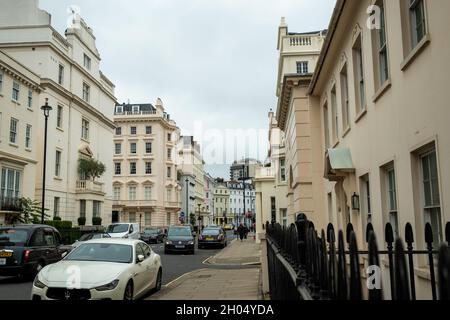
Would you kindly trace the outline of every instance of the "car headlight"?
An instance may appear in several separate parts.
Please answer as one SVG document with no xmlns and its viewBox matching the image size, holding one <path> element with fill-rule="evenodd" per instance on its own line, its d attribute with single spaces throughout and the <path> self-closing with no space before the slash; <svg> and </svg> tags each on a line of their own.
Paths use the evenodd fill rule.
<svg viewBox="0 0 450 320">
<path fill-rule="evenodd" d="M 172 241 L 167 241 L 166 243 L 167 245 L 171 245 L 172 243 Z"/>
<path fill-rule="evenodd" d="M 33 284 L 36 287 L 40 289 L 44 289 L 46 286 L 45 284 L 40 281 L 39 282 L 38 276 L 36 276 L 34 281 Z"/>
<path fill-rule="evenodd" d="M 194 243 L 194 241 L 190 241 L 189 244 L 189 245 L 193 245 Z"/>
<path fill-rule="evenodd" d="M 100 291 L 108 291 L 113 290 L 118 286 L 119 282 L 119 280 L 115 280 L 110 283 L 96 288 L 95 289 L 95 290 Z"/>
</svg>

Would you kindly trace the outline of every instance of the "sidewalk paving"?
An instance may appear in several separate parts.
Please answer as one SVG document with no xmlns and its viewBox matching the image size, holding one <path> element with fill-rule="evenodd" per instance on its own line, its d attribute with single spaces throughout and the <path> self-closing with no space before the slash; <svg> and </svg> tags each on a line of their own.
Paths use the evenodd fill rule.
<svg viewBox="0 0 450 320">
<path fill-rule="evenodd" d="M 249 238 L 243 242 L 234 240 L 228 247 L 210 259 L 206 265 L 214 266 L 214 268 L 207 268 L 194 271 L 184 275 L 165 286 L 160 292 L 149 297 L 149 300 L 261 300 L 261 271 L 259 266 L 251 268 L 245 266 L 249 264 L 259 264 L 261 253 L 260 245 L 255 243 L 252 236 L 249 235 Z M 225 269 L 225 266 L 234 266 L 234 269 Z M 235 268 L 242 265 L 242 269 Z"/>
</svg>

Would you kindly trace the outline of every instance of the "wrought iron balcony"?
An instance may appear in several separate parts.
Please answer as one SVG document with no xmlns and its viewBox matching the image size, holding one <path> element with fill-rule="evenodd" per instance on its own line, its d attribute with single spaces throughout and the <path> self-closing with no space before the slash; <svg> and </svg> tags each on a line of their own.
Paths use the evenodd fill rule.
<svg viewBox="0 0 450 320">
<path fill-rule="evenodd" d="M 20 200 L 20 198 L 14 197 L 6 197 L 0 196 L 0 211 L 19 212 L 21 211 Z"/>
</svg>

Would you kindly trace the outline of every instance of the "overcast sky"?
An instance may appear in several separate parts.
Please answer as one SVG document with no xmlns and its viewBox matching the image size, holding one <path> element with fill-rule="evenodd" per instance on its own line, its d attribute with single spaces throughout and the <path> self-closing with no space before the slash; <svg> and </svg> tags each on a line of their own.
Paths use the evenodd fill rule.
<svg viewBox="0 0 450 320">
<path fill-rule="evenodd" d="M 278 27 L 282 16 L 286 17 L 290 33 L 326 29 L 336 0 L 131 0 L 40 0 L 40 7 L 52 14 L 52 23 L 57 30 L 64 34 L 67 18 L 67 7 L 74 4 L 80 7 L 82 16 L 94 31 L 102 60 L 102 71 L 116 84 L 116 96 L 119 102 L 154 103 L 158 97 L 162 99 L 166 108 L 181 129 L 183 134 L 196 134 L 202 145 L 209 152 L 204 156 L 208 164 L 217 163 L 207 168 L 213 175 L 228 178 L 229 170 L 227 163 L 246 155 L 264 160 L 266 155 L 267 113 L 270 108 L 276 108 L 276 98 L 275 93 L 278 55 L 276 48 Z M 261 144 L 254 144 L 246 151 L 236 146 L 236 139 L 215 140 L 216 145 L 224 146 L 223 154 L 211 153 L 213 140 L 220 132 L 224 137 L 226 130 L 250 129 L 264 133 Z M 238 131 L 233 132 L 242 139 L 243 134 Z"/>
</svg>

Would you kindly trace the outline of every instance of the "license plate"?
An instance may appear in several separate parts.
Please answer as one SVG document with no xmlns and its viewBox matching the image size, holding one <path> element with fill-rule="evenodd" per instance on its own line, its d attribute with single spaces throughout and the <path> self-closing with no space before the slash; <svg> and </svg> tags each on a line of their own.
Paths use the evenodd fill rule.
<svg viewBox="0 0 450 320">
<path fill-rule="evenodd" d="M 7 258 L 12 257 L 12 252 L 4 251 L 0 251 L 0 258 Z"/>
<path fill-rule="evenodd" d="M 6 259 L 4 258 L 2 259 L 0 259 L 0 265 L 6 265 Z"/>
<path fill-rule="evenodd" d="M 206 240 L 208 241 L 212 241 L 215 239 L 212 237 L 207 237 Z"/>
<path fill-rule="evenodd" d="M 180 249 L 182 249 L 186 247 L 183 245 L 181 246 L 175 246 L 175 248 Z"/>
</svg>

